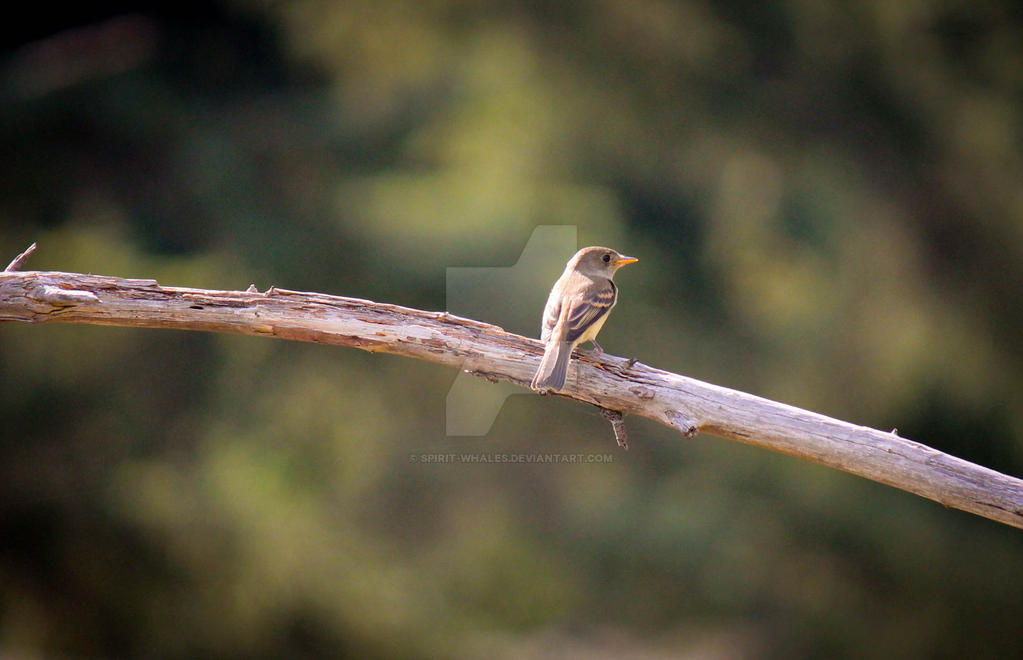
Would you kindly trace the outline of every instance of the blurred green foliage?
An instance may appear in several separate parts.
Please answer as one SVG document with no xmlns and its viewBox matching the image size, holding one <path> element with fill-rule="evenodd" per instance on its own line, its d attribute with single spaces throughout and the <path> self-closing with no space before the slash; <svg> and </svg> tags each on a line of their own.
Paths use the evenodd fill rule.
<svg viewBox="0 0 1023 660">
<path fill-rule="evenodd" d="M 619 277 L 623 299 L 600 339 L 609 352 L 900 434 L 1014 475 L 1023 472 L 1023 10 L 1012 2 L 772 2 L 613 0 L 592 3 L 241 1 L 191 7 L 119 4 L 23 18 L 0 52 L 0 254 L 12 258 L 34 240 L 41 246 L 28 267 L 158 279 L 162 284 L 227 289 L 276 285 L 444 310 L 446 266 L 511 266 L 537 224 L 576 225 L 580 244 L 608 244 L 642 259 Z M 561 401 L 514 395 L 485 439 L 445 437 L 445 396 L 455 376 L 452 370 L 393 357 L 249 338 L 114 328 L 0 326 L 0 653 L 55 656 L 256 657 L 549 657 L 615 655 L 742 657 L 1016 657 L 1023 652 L 1023 536 L 1017 531 L 842 473 L 704 436 L 689 441 L 644 419 L 630 420 L 634 450 L 620 453 L 597 411 Z M 424 463 L 416 457 L 446 452 L 608 454 L 611 462 L 553 465 Z M 508 293 L 506 318 L 482 319 L 533 335 L 550 282 L 544 273 Z"/>
</svg>

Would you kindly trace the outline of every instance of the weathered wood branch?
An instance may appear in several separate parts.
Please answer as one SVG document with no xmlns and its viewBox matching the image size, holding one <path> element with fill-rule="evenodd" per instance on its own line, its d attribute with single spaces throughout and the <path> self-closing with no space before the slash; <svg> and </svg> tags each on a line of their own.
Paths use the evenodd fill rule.
<svg viewBox="0 0 1023 660">
<path fill-rule="evenodd" d="M 0 321 L 78 323 L 236 333 L 353 347 L 373 352 L 386 352 L 452 366 L 490 379 L 506 380 L 527 388 L 544 350 L 539 341 L 506 332 L 496 326 L 439 312 L 429 312 L 365 300 L 272 288 L 265 293 L 162 287 L 154 280 L 128 279 L 59 272 L 0 272 Z M 891 433 L 860 426 L 616 357 L 577 351 L 563 395 L 607 410 L 648 417 L 689 436 L 698 431 L 725 437 L 844 470 L 1005 524 L 1023 528 L 1023 481 L 965 461 Z"/>
<path fill-rule="evenodd" d="M 15 257 L 8 265 L 5 269 L 5 272 L 11 272 L 20 270 L 22 266 L 37 248 L 37 243 L 32 243 L 27 249 Z"/>
</svg>

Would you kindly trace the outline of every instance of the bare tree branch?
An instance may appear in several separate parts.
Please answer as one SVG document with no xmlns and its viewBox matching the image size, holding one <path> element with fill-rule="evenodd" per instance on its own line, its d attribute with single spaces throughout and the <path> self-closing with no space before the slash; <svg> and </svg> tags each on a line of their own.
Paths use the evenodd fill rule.
<svg viewBox="0 0 1023 660">
<path fill-rule="evenodd" d="M 156 281 L 53 272 L 1 272 L 0 277 L 0 321 L 55 322 L 227 332 L 354 347 L 373 352 L 387 352 L 455 367 L 494 380 L 506 380 L 527 388 L 544 350 L 539 341 L 508 333 L 492 325 L 439 312 L 429 312 L 365 300 L 271 288 L 266 293 L 162 287 Z M 808 411 L 607 355 L 598 356 L 577 351 L 563 395 L 607 410 L 647 417 L 689 436 L 700 431 L 803 458 L 869 478 L 1002 523 L 1023 528 L 1023 481 L 966 461 L 887 432 L 851 424 Z M 622 423 L 612 414 L 612 423 Z"/>
<path fill-rule="evenodd" d="M 34 241 L 27 249 L 12 260 L 5 269 L 5 272 L 19 271 L 29 257 L 37 249 L 37 245 Z"/>
<path fill-rule="evenodd" d="M 601 408 L 601 415 L 610 422 L 616 440 L 619 446 L 626 450 L 629 449 L 627 429 L 624 422 L 624 415 L 619 411 Z"/>
</svg>

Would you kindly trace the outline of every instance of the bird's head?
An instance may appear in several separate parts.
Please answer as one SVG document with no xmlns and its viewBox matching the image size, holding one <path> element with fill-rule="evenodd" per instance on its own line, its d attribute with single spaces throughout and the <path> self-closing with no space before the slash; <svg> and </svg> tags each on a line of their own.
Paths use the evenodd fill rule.
<svg viewBox="0 0 1023 660">
<path fill-rule="evenodd" d="M 598 276 L 610 279 L 621 266 L 637 262 L 637 258 L 622 255 L 613 249 L 596 246 L 591 246 L 578 251 L 569 262 L 569 267 L 589 276 Z"/>
</svg>

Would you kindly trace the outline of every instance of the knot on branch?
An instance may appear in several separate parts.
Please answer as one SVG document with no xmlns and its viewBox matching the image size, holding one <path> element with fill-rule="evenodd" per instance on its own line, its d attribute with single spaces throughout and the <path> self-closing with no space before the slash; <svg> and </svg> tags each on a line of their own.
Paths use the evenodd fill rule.
<svg viewBox="0 0 1023 660">
<path fill-rule="evenodd" d="M 698 431 L 697 425 L 681 412 L 673 409 L 664 410 L 664 415 L 668 422 L 679 431 L 687 438 L 691 438 L 695 436 Z"/>
</svg>

